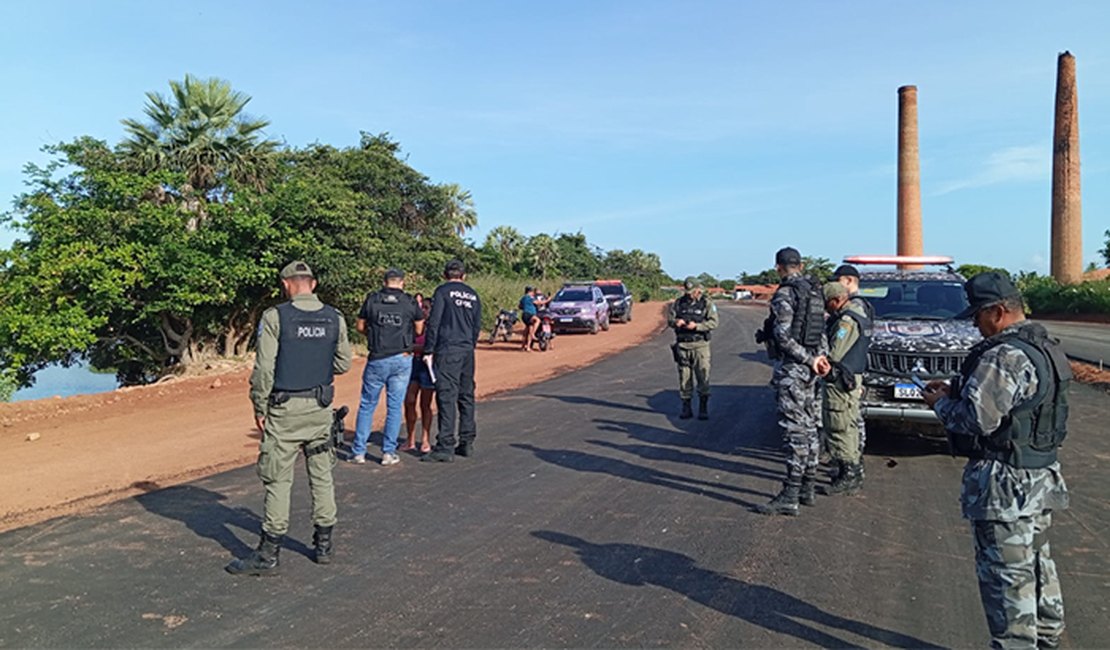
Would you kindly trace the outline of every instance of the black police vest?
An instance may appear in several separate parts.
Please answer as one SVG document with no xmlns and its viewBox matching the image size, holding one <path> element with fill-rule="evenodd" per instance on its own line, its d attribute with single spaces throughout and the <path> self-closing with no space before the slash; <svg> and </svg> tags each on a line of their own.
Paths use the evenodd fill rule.
<svg viewBox="0 0 1110 650">
<path fill-rule="evenodd" d="M 850 317 L 856 324 L 860 333 L 856 341 L 842 359 L 837 363 L 844 371 L 853 375 L 861 374 L 866 370 L 868 358 L 868 352 L 872 327 L 871 321 L 868 317 L 849 310 L 845 310 L 835 318 L 829 318 L 827 326 L 827 334 L 831 343 L 837 332 L 841 315 Z"/>
<path fill-rule="evenodd" d="M 790 337 L 806 348 L 812 350 L 818 348 L 825 329 L 825 310 L 823 296 L 819 285 L 816 280 L 799 275 L 794 275 L 783 279 L 782 284 L 790 289 L 793 297 L 794 317 L 791 326 Z"/>
<path fill-rule="evenodd" d="M 370 294 L 367 298 L 368 315 L 367 324 L 367 335 L 371 359 L 378 359 L 414 350 L 415 334 L 412 315 L 415 310 L 415 303 L 412 297 L 402 291 L 383 290 Z"/>
<path fill-rule="evenodd" d="M 1036 393 L 1032 398 L 1017 406 L 1004 417 L 998 429 L 990 434 L 972 439 L 965 436 L 951 436 L 956 453 L 973 457 L 1000 460 L 1014 467 L 1024 469 L 1037 469 L 1046 467 L 1057 461 L 1057 449 L 1067 436 L 1068 395 L 1072 374 L 1069 363 L 1058 341 L 1049 337 L 1046 330 L 1040 324 L 1027 324 L 1012 332 L 990 338 L 973 347 L 961 369 L 959 386 L 965 385 L 985 352 L 1001 344 L 1010 344 L 1025 353 L 1034 365 L 1038 381 Z"/>
<path fill-rule="evenodd" d="M 291 301 L 277 307 L 280 325 L 279 346 L 275 365 L 274 392 L 298 392 L 331 385 L 334 378 L 333 362 L 339 339 L 340 316 L 335 309 L 326 305 L 318 311 L 305 311 L 295 307 Z"/>
<path fill-rule="evenodd" d="M 707 320 L 710 307 L 707 297 L 703 295 L 700 299 L 694 300 L 688 295 L 683 295 L 677 301 L 675 307 L 675 318 L 700 324 Z M 675 327 L 677 342 L 685 342 L 708 341 L 711 337 L 709 331 L 693 331 Z"/>
<path fill-rule="evenodd" d="M 849 302 L 859 306 L 866 315 L 867 319 L 867 326 L 864 334 L 869 338 L 873 335 L 873 324 L 875 320 L 875 315 L 874 308 L 868 300 L 858 295 L 854 295 L 849 298 Z"/>
</svg>

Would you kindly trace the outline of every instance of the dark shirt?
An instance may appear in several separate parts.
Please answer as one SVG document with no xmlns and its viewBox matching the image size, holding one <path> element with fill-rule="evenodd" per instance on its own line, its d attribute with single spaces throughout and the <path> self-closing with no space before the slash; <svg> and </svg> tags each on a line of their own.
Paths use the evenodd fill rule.
<svg viewBox="0 0 1110 650">
<path fill-rule="evenodd" d="M 481 323 L 481 303 L 476 291 L 461 281 L 448 281 L 437 288 L 433 296 L 433 306 L 428 321 L 425 349 L 428 353 L 436 354 L 449 349 L 473 349 L 480 335 Z"/>
<path fill-rule="evenodd" d="M 423 311 L 412 297 L 400 289 L 386 287 L 367 296 L 358 315 L 366 324 L 366 331 L 371 361 L 413 351 L 415 340 L 414 322 L 424 320 Z"/>
</svg>

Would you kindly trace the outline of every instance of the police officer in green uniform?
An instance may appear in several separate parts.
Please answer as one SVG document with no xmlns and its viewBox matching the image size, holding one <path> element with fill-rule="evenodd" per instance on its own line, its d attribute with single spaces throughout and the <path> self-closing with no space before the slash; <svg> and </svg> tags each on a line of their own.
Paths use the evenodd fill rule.
<svg viewBox="0 0 1110 650">
<path fill-rule="evenodd" d="M 1071 369 L 1058 341 L 1050 338 L 1042 325 L 1025 320 L 1022 298 L 1008 277 L 995 271 L 972 276 L 965 287 L 970 306 L 960 317 L 971 317 L 985 339 L 970 350 L 960 373 L 950 386 L 938 380 L 927 385 L 922 396 L 946 428 L 954 452 L 969 457 L 963 473 L 960 500 L 964 518 L 970 520 L 974 540 L 976 572 L 993 648 L 1056 648 L 1064 628 L 1064 607 L 1060 583 L 1047 538 L 1053 512 L 1067 508 L 1069 497 L 1057 457 L 1057 448 L 1065 437 Z"/>
<path fill-rule="evenodd" d="M 823 376 L 826 390 L 823 395 L 823 421 L 832 460 L 838 470 L 830 486 L 825 490 L 826 494 L 853 494 L 861 488 L 863 483 L 859 420 L 860 403 L 863 389 L 863 373 L 866 369 L 868 349 L 872 325 L 867 313 L 850 299 L 848 287 L 836 281 L 824 284 L 823 291 L 826 307 L 829 314 L 826 333 L 829 344 L 828 365 Z"/>
<path fill-rule="evenodd" d="M 710 393 L 710 346 L 711 332 L 720 324 L 717 308 L 704 294 L 702 285 L 694 276 L 686 278 L 684 283 L 685 293 L 670 305 L 668 312 L 668 325 L 675 331 L 676 341 L 672 348 L 679 375 L 679 392 L 682 403 L 680 418 L 687 419 L 693 417 L 691 401 L 693 395 L 695 379 L 699 396 L 699 419 L 708 420 L 708 401 Z"/>
<path fill-rule="evenodd" d="M 301 261 L 294 261 L 282 269 L 280 275 L 284 291 L 291 300 L 266 311 L 260 320 L 250 394 L 257 428 L 262 432 L 257 469 L 265 489 L 264 514 L 260 544 L 247 558 L 234 560 L 225 568 L 232 574 L 261 575 L 276 574 L 279 564 L 279 550 L 288 527 L 294 464 L 298 454 L 304 453 L 313 510 L 315 561 L 321 565 L 330 562 L 332 551 L 332 529 L 336 522 L 336 508 L 332 471 L 336 463 L 336 455 L 330 435 L 333 416 L 330 406 L 334 397 L 333 377 L 349 370 L 352 359 L 346 323 L 340 311 L 321 302 L 314 293 L 317 283 L 309 266 Z"/>
</svg>

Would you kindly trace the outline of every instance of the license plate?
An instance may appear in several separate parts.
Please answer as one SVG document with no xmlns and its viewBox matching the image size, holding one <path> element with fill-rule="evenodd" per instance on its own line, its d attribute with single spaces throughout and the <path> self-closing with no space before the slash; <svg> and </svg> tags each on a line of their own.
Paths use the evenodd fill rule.
<svg viewBox="0 0 1110 650">
<path fill-rule="evenodd" d="M 569 323 L 573 322 L 574 318 L 560 318 L 559 321 L 563 323 Z"/>
<path fill-rule="evenodd" d="M 894 399 L 900 399 L 921 400 L 922 398 L 921 390 L 916 385 L 910 384 L 896 384 L 894 387 Z"/>
</svg>

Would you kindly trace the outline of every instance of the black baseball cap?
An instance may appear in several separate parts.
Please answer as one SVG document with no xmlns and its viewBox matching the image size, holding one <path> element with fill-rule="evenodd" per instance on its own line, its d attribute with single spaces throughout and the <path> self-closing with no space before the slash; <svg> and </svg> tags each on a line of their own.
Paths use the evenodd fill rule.
<svg viewBox="0 0 1110 650">
<path fill-rule="evenodd" d="M 841 277 L 853 277 L 859 279 L 860 275 L 857 268 L 848 264 L 843 264 L 838 266 L 833 273 L 833 279 L 838 279 Z"/>
<path fill-rule="evenodd" d="M 797 265 L 802 263 L 801 255 L 797 249 L 790 247 L 785 247 L 776 252 L 775 259 L 775 264 L 784 266 L 791 265 Z"/>
<path fill-rule="evenodd" d="M 448 262 L 445 267 L 445 274 L 458 273 L 465 274 L 465 267 L 464 263 L 460 260 L 455 259 Z"/>
<path fill-rule="evenodd" d="M 405 279 L 405 273 L 397 268 L 390 268 L 384 272 L 384 280 L 388 282 L 388 281 L 396 279 Z"/>
<path fill-rule="evenodd" d="M 1020 298 L 1021 294 L 1007 275 L 996 271 L 988 271 L 976 275 L 968 280 L 964 288 L 970 305 L 954 318 L 970 318 L 983 308 L 1011 298 Z"/>
</svg>

